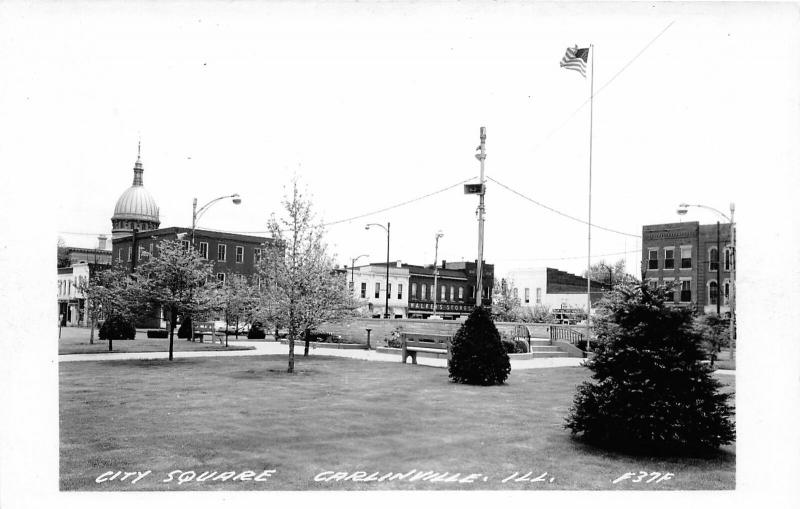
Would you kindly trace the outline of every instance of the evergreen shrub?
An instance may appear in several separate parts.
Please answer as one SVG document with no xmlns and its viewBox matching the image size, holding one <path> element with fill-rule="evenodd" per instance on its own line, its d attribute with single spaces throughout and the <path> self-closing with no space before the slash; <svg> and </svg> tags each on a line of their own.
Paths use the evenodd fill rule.
<svg viewBox="0 0 800 509">
<path fill-rule="evenodd" d="M 454 336 L 452 341 L 451 358 L 449 365 L 449 377 L 453 382 L 477 385 L 490 385 L 503 384 L 510 373 L 510 362 L 499 333 L 492 320 L 490 312 L 485 307 L 476 307 Z"/>
<path fill-rule="evenodd" d="M 250 330 L 248 331 L 247 338 L 250 339 L 265 339 L 266 335 L 263 325 L 259 322 L 254 322 L 251 326 Z"/>
<path fill-rule="evenodd" d="M 180 325 L 178 329 L 178 338 L 187 339 L 191 339 L 192 329 L 191 318 L 186 318 L 182 320 Z"/>
<path fill-rule="evenodd" d="M 113 340 L 135 339 L 136 331 L 135 327 L 132 321 L 119 315 L 115 315 L 110 317 L 104 321 L 99 330 L 99 339 L 104 340 L 112 339 Z"/>
<path fill-rule="evenodd" d="M 669 307 L 665 304 L 666 290 L 662 288 L 652 289 L 645 284 L 619 285 L 599 305 L 595 328 L 598 338 L 594 356 L 585 363 L 593 371 L 592 380 L 582 383 L 579 387 L 565 425 L 576 436 L 591 444 L 621 452 L 663 455 L 689 455 L 706 453 L 735 440 L 735 430 L 731 418 L 733 410 L 728 401 L 731 395 L 718 392 L 721 384 L 711 376 L 711 367 L 703 363 L 702 338 L 693 327 L 691 311 L 685 308 Z"/>
</svg>

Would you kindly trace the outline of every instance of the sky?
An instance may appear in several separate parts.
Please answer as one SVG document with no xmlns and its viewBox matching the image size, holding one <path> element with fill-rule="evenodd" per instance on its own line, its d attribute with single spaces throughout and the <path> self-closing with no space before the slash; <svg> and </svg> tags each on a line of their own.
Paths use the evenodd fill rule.
<svg viewBox="0 0 800 509">
<path fill-rule="evenodd" d="M 500 275 L 517 268 L 550 266 L 578 274 L 586 268 L 587 228 L 581 221 L 588 217 L 590 80 L 558 66 L 567 46 L 594 46 L 594 99 L 592 103 L 592 223 L 628 235 L 593 229 L 592 261 L 626 259 L 629 272 L 639 273 L 641 225 L 678 221 L 716 222 L 716 213 L 696 208 L 682 218 L 675 213 L 679 202 L 708 205 L 727 214 L 733 201 L 737 228 L 737 491 L 729 496 L 713 493 L 714 502 L 779 500 L 790 488 L 781 472 L 797 471 L 800 436 L 796 432 L 800 383 L 797 369 L 800 272 L 800 200 L 800 93 L 800 10 L 796 3 L 377 2 L 38 2 L 0 1 L 0 340 L 20 338 L 2 356 L 0 404 L 15 421 L 0 433 L 2 493 L 25 498 L 35 493 L 62 507 L 54 480 L 58 466 L 58 358 L 52 343 L 57 318 L 54 245 L 60 236 L 70 245 L 94 247 L 98 233 L 110 234 L 114 204 L 131 184 L 140 139 L 145 186 L 159 204 L 162 226 L 191 226 L 193 197 L 201 204 L 223 195 L 240 193 L 242 205 L 219 201 L 202 216 L 199 228 L 264 233 L 269 215 L 280 212 L 285 189 L 295 175 L 306 189 L 321 222 L 328 223 L 327 241 L 341 266 L 362 253 L 370 263 L 386 260 L 383 230 L 364 230 L 365 223 L 391 223 L 391 259 L 418 264 L 433 263 L 436 231 L 443 231 L 438 258 L 455 261 L 477 259 L 477 197 L 464 195 L 460 184 L 478 178 L 480 167 L 474 156 L 482 125 L 487 129 L 485 258 Z M 219 500 L 203 495 L 207 507 Z"/>
<path fill-rule="evenodd" d="M 591 222 L 628 235 L 592 229 L 592 261 L 625 259 L 630 273 L 639 274 L 641 225 L 684 220 L 711 224 L 720 216 L 697 208 L 681 219 L 674 211 L 680 202 L 706 204 L 728 214 L 731 201 L 746 215 L 754 173 L 781 160 L 785 142 L 762 127 L 766 124 L 796 128 L 795 117 L 784 106 L 798 84 L 797 68 L 787 68 L 798 10 L 774 5 L 603 3 L 438 3 L 404 2 L 327 4 L 283 2 L 179 3 L 111 3 L 30 5 L 0 40 L 11 52 L 1 57 L 13 73 L 2 82 L 5 107 L 38 135 L 15 145 L 58 190 L 54 196 L 55 234 L 72 246 L 95 247 L 98 233 L 109 234 L 115 201 L 130 185 L 140 139 L 145 186 L 158 202 L 162 226 L 191 226 L 193 197 L 201 205 L 219 196 L 240 193 L 242 205 L 219 201 L 203 215 L 198 227 L 238 232 L 265 232 L 269 215 L 280 212 L 286 185 L 297 175 L 323 224 L 347 220 L 327 227 L 329 248 L 341 265 L 364 253 L 361 263 L 386 260 L 386 235 L 381 229 L 364 230 L 365 223 L 391 223 L 391 259 L 418 264 L 433 263 L 436 231 L 443 231 L 438 260 L 477 259 L 477 196 L 464 195 L 461 182 L 478 178 L 480 167 L 475 155 L 481 125 L 487 128 L 485 258 L 500 273 L 517 268 L 549 266 L 576 273 L 586 269 L 589 197 L 590 88 L 593 80 Z M 594 46 L 594 80 L 558 66 L 567 46 Z M 444 190 L 385 212 L 367 214 Z M 568 219 L 531 200 L 580 220 Z"/>
</svg>

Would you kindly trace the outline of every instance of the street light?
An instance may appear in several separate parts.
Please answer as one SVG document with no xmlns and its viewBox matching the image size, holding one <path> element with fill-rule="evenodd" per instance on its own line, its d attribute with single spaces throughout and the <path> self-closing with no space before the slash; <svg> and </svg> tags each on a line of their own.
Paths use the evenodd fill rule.
<svg viewBox="0 0 800 509">
<path fill-rule="evenodd" d="M 437 290 L 437 282 L 438 270 L 437 266 L 438 260 L 438 247 L 439 239 L 445 235 L 443 233 L 440 229 L 435 235 L 435 250 L 434 273 L 434 281 L 433 304 L 433 312 L 432 316 L 436 316 Z"/>
<path fill-rule="evenodd" d="M 388 304 L 389 296 L 389 264 L 390 242 L 390 224 L 391 223 L 387 222 L 387 227 L 380 224 L 374 223 L 367 224 L 364 229 L 369 230 L 370 226 L 377 226 L 385 230 L 387 235 L 387 248 L 386 271 L 386 286 L 385 309 L 384 318 L 388 319 L 390 317 L 389 312 Z"/>
<path fill-rule="evenodd" d="M 195 234 L 196 224 L 201 215 L 213 204 L 221 200 L 228 198 L 232 198 L 232 202 L 237 205 L 241 203 L 241 199 L 238 193 L 219 197 L 212 200 L 205 204 L 198 211 L 197 206 L 197 198 L 193 198 L 193 211 L 191 235 L 192 248 L 194 248 Z"/>
<path fill-rule="evenodd" d="M 681 203 L 677 211 L 679 215 L 685 215 L 689 206 L 707 209 L 717 213 L 728 221 L 730 225 L 731 245 L 732 250 L 731 257 L 731 291 L 729 299 L 730 312 L 731 316 L 730 328 L 731 358 L 734 358 L 735 352 L 735 296 L 736 286 L 735 263 L 736 250 L 735 229 L 734 215 L 735 209 L 735 205 L 732 201 L 730 204 L 730 216 L 712 207 L 706 205 Z M 721 284 L 718 276 L 718 295 L 717 299 L 719 303 Z M 718 246 L 718 263 L 721 263 L 721 253 Z"/>
<path fill-rule="evenodd" d="M 361 258 L 363 257 L 367 257 L 370 255 L 364 254 L 363 254 L 351 259 L 351 293 L 354 289 L 354 270 L 355 262 Z"/>
</svg>

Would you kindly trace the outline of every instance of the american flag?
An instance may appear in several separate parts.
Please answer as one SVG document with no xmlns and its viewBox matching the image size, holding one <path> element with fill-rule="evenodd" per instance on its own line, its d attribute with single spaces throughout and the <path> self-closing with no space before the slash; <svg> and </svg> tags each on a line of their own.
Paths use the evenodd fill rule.
<svg viewBox="0 0 800 509">
<path fill-rule="evenodd" d="M 578 71 L 585 79 L 586 75 L 586 64 L 587 64 L 589 48 L 578 48 L 577 45 L 571 48 L 567 48 L 566 52 L 560 63 L 560 67 Z"/>
</svg>

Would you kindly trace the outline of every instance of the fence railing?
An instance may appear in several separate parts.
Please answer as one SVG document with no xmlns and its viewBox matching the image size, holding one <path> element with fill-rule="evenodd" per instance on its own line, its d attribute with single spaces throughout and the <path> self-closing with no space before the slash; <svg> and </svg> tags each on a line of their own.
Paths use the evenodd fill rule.
<svg viewBox="0 0 800 509">
<path fill-rule="evenodd" d="M 566 341 L 572 344 L 576 344 L 580 341 L 585 339 L 584 334 L 570 327 L 564 326 L 558 326 L 552 325 L 550 328 L 550 336 L 551 340 L 557 340 Z"/>
</svg>

